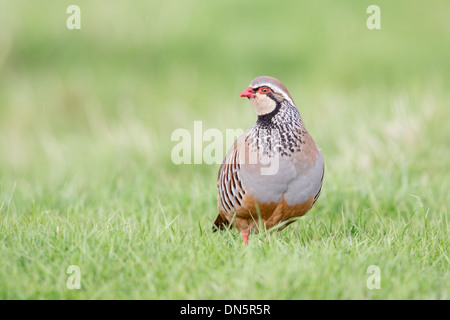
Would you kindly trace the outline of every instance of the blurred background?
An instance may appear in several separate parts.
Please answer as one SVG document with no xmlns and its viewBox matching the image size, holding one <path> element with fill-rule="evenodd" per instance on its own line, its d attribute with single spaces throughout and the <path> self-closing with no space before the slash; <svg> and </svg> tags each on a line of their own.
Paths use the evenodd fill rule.
<svg viewBox="0 0 450 320">
<path fill-rule="evenodd" d="M 185 128 L 192 132 L 194 120 L 203 120 L 203 129 L 249 128 L 257 117 L 248 102 L 238 96 L 254 77 L 265 74 L 277 77 L 286 85 L 298 106 L 308 129 L 324 153 L 327 166 L 323 198 L 333 194 L 338 208 L 353 191 L 359 198 L 372 197 L 371 204 L 396 212 L 398 205 L 394 190 L 403 190 L 403 194 L 418 194 L 437 210 L 446 210 L 449 182 L 449 139 L 450 2 L 435 0 L 429 3 L 405 1 L 194 1 L 117 1 L 113 3 L 97 1 L 10 1 L 0 0 L 0 191 L 2 203 L 9 203 L 14 190 L 14 200 L 8 209 L 10 213 L 26 214 L 32 208 L 61 211 L 77 206 L 95 211 L 101 208 L 127 207 L 138 200 L 151 204 L 156 198 L 174 214 L 183 212 L 195 198 L 211 211 L 187 213 L 207 225 L 215 216 L 216 175 L 219 165 L 173 165 L 170 156 L 172 147 L 171 134 L 176 128 Z M 81 30 L 70 30 L 66 27 L 67 7 L 76 3 L 81 9 Z M 372 3 L 381 7 L 381 30 L 369 30 L 365 24 L 370 15 L 365 11 Z M 383 200 L 372 198 L 377 192 Z"/>
</svg>

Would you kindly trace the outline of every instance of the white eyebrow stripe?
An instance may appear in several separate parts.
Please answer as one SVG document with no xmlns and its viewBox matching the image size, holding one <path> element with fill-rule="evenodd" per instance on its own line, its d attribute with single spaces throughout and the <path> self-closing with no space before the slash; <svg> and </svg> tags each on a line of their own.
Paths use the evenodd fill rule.
<svg viewBox="0 0 450 320">
<path fill-rule="evenodd" d="M 279 89 L 278 87 L 272 84 L 266 83 L 258 83 L 260 84 L 256 84 L 251 88 L 255 89 L 261 87 L 266 86 L 270 88 L 275 88 Z"/>
<path fill-rule="evenodd" d="M 293 104 L 294 104 L 289 95 L 284 92 L 284 90 L 280 89 L 278 86 L 274 85 L 271 83 L 261 83 L 253 86 L 252 89 L 256 89 L 260 87 L 266 86 L 272 89 L 272 91 L 282 94 L 285 99 L 289 101 Z"/>
</svg>

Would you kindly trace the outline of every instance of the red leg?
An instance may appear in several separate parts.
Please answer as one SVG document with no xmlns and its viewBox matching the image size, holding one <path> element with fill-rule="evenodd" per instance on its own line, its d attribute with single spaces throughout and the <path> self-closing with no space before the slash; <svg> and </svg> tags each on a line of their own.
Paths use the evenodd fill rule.
<svg viewBox="0 0 450 320">
<path fill-rule="evenodd" d="M 247 245 L 248 241 L 249 234 L 243 234 L 244 244 Z"/>
</svg>

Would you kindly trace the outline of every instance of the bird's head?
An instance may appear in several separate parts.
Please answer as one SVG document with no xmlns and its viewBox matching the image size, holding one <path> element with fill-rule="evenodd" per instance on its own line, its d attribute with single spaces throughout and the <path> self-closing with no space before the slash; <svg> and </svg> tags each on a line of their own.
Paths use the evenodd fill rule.
<svg viewBox="0 0 450 320">
<path fill-rule="evenodd" d="M 280 105 L 282 101 L 287 100 L 290 104 L 295 105 L 287 89 L 278 79 L 267 76 L 261 76 L 252 80 L 248 88 L 241 92 L 240 97 L 247 97 L 253 106 L 257 114 L 261 116 L 274 112 Z"/>
</svg>

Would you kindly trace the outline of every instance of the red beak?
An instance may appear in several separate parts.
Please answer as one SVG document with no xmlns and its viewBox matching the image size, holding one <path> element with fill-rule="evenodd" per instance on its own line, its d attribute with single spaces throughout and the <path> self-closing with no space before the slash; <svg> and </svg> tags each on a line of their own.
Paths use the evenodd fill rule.
<svg viewBox="0 0 450 320">
<path fill-rule="evenodd" d="M 257 95 L 253 93 L 253 89 L 250 87 L 246 89 L 240 93 L 240 97 L 247 97 L 249 98 L 254 97 Z"/>
</svg>

